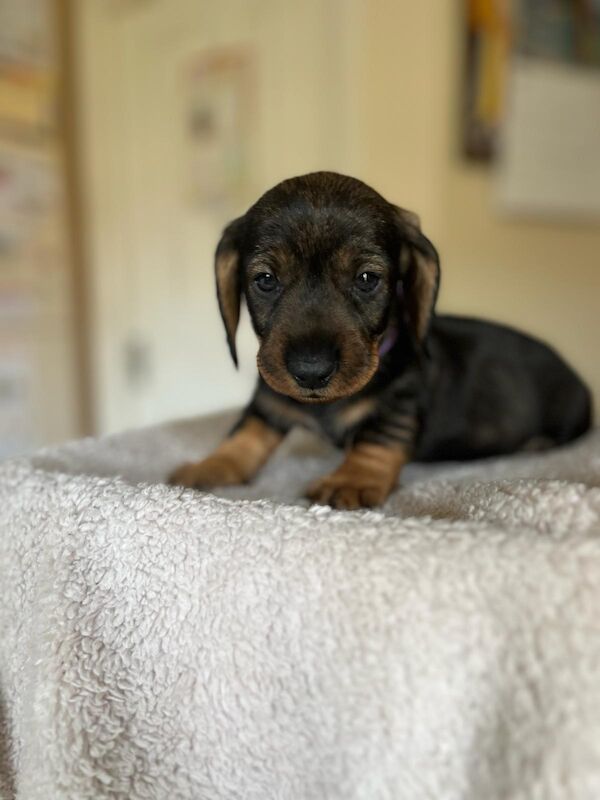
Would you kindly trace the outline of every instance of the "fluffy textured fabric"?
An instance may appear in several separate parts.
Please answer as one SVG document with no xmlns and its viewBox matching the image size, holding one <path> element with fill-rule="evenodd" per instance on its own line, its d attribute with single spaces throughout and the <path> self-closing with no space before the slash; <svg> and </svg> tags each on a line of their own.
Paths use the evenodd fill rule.
<svg viewBox="0 0 600 800">
<path fill-rule="evenodd" d="M 598 800 L 600 792 L 600 433 L 595 433 L 564 450 L 463 466 L 409 467 L 403 485 L 381 511 L 336 512 L 300 501 L 302 487 L 340 458 L 305 436 L 293 435 L 252 486 L 211 495 L 168 487 L 159 482 L 176 464 L 209 451 L 230 421 L 221 418 L 176 424 L 98 441 L 83 441 L 3 465 L 0 471 L 0 797 L 24 800 L 98 799 L 239 800 Z"/>
</svg>

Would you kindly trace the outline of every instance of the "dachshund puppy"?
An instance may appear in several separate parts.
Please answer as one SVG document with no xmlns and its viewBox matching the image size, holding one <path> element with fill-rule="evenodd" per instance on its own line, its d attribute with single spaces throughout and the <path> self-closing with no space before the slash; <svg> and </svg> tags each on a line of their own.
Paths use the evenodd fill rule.
<svg viewBox="0 0 600 800">
<path fill-rule="evenodd" d="M 284 181 L 263 195 L 247 213 L 227 226 L 216 251 L 217 295 L 232 358 L 237 365 L 235 338 L 243 296 L 260 343 L 257 360 L 259 376 L 255 394 L 228 438 L 207 459 L 181 467 L 171 477 L 172 483 L 201 489 L 250 481 L 295 424 L 315 429 L 347 451 L 341 466 L 309 487 L 306 495 L 314 502 L 349 509 L 381 505 L 396 485 L 402 467 L 410 460 L 471 459 L 503 454 L 534 446 L 563 444 L 584 433 L 590 427 L 591 405 L 589 391 L 568 365 L 547 346 L 510 328 L 484 321 L 433 314 L 440 277 L 439 255 L 421 230 L 417 216 L 393 205 L 361 181 L 333 173 L 320 172 Z"/>
</svg>

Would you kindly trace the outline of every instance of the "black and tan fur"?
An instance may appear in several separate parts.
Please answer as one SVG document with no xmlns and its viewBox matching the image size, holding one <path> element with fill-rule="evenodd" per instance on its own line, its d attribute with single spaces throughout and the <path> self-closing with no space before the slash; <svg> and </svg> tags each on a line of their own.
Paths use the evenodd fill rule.
<svg viewBox="0 0 600 800">
<path fill-rule="evenodd" d="M 422 232 L 416 216 L 389 203 L 363 182 L 325 171 L 287 180 L 267 192 L 247 213 L 227 226 L 216 252 L 217 294 L 232 357 L 237 364 L 235 337 L 243 297 L 260 343 L 257 361 L 259 376 L 256 392 L 230 436 L 208 459 L 181 467 L 170 477 L 173 483 L 200 488 L 250 481 L 290 429 L 298 424 L 313 428 L 347 451 L 340 468 L 308 487 L 310 499 L 344 509 L 382 504 L 396 484 L 402 467 L 410 460 L 467 459 L 512 452 L 535 442 L 561 445 L 586 431 L 590 423 L 590 395 L 576 374 L 548 346 L 504 326 L 476 320 L 433 314 L 439 282 L 439 254 Z"/>
</svg>

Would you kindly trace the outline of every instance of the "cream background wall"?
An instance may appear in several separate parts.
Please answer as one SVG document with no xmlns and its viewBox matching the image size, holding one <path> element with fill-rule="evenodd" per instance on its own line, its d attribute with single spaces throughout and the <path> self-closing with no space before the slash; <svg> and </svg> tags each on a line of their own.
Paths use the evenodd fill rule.
<svg viewBox="0 0 600 800">
<path fill-rule="evenodd" d="M 501 219 L 494 211 L 492 178 L 487 168 L 468 166 L 457 156 L 461 31 L 455 3 L 439 0 L 422 3 L 399 3 L 394 0 L 226 0 L 218 3 L 183 0 L 140 0 L 115 13 L 117 4 L 88 0 L 76 5 L 83 132 L 83 174 L 87 186 L 88 254 L 91 267 L 96 415 L 99 430 L 105 431 L 243 403 L 252 386 L 254 342 L 247 323 L 241 333 L 242 371 L 236 374 L 228 359 L 213 290 L 212 253 L 224 219 L 192 210 L 181 199 L 181 108 L 178 104 L 177 77 L 184 59 L 208 46 L 241 42 L 254 48 L 257 66 L 257 96 L 252 185 L 248 202 L 282 177 L 318 169 L 334 169 L 361 176 L 393 201 L 415 210 L 442 254 L 443 276 L 440 309 L 487 316 L 525 328 L 557 345 L 579 368 L 600 397 L 600 370 L 594 353 L 600 341 L 600 226 Z M 125 368 L 132 343 L 148 362 L 145 374 L 133 381 Z"/>
</svg>

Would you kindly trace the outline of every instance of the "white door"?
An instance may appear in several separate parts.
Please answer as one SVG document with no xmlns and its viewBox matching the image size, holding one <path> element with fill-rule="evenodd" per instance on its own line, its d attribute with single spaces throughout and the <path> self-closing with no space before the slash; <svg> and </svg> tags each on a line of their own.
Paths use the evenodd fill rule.
<svg viewBox="0 0 600 800">
<path fill-rule="evenodd" d="M 228 356 L 213 285 L 213 253 L 223 224 L 281 178 L 318 169 L 352 171 L 352 88 L 348 60 L 356 23 L 354 0 L 88 0 L 76 5 L 83 132 L 83 171 L 86 189 L 92 301 L 96 414 L 101 433 L 245 403 L 255 379 L 255 342 L 245 315 L 239 333 L 240 370 L 237 374 Z M 193 167 L 185 141 L 188 68 L 194 59 L 225 50 L 244 53 L 250 67 L 247 179 L 237 200 L 211 209 L 190 200 L 189 174 Z"/>
</svg>

